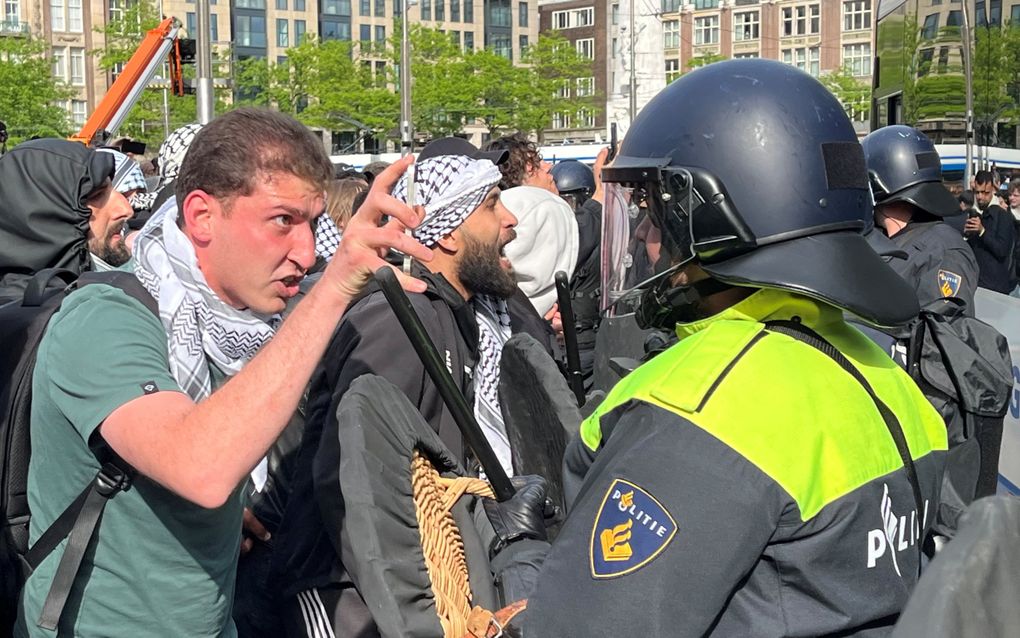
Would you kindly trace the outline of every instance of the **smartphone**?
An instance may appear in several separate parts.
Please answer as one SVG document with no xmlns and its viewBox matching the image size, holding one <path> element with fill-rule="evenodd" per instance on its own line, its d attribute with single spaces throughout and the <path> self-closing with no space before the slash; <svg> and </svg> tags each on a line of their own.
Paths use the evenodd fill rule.
<svg viewBox="0 0 1020 638">
<path fill-rule="evenodd" d="M 610 124 L 610 142 L 609 151 L 606 162 L 611 162 L 615 158 L 618 144 L 617 124 L 615 122 Z"/>
</svg>

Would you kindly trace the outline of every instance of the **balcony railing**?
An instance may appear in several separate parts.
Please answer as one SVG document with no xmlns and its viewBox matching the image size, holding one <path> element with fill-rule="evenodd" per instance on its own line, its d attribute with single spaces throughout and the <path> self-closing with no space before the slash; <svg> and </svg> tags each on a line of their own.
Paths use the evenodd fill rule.
<svg viewBox="0 0 1020 638">
<path fill-rule="evenodd" d="M 11 20 L 0 21 L 0 35 L 26 35 L 29 33 L 30 29 L 29 23 Z"/>
</svg>

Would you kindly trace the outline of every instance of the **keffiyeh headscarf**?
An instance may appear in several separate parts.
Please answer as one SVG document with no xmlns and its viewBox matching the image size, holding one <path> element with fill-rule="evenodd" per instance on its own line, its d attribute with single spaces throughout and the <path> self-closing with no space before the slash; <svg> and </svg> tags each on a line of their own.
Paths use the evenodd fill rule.
<svg viewBox="0 0 1020 638">
<path fill-rule="evenodd" d="M 181 127 L 172 132 L 163 142 L 160 146 L 158 153 L 159 184 L 157 189 L 162 189 L 166 184 L 176 179 L 190 145 L 203 126 L 199 124 L 189 124 Z"/>
<path fill-rule="evenodd" d="M 161 320 L 168 334 L 168 348 L 171 372 L 182 389 L 197 403 L 212 393 L 209 361 L 229 377 L 235 375 L 274 334 L 277 317 L 268 318 L 233 308 L 221 300 L 209 286 L 199 268 L 192 243 L 177 226 L 177 207 L 174 199 L 169 199 L 149 220 L 136 238 L 134 245 L 134 267 L 137 278 L 158 302 Z"/>
<path fill-rule="evenodd" d="M 446 155 L 425 159 L 415 164 L 415 203 L 424 207 L 425 217 L 421 224 L 412 231 L 415 238 L 425 246 L 432 248 L 439 239 L 455 230 L 482 202 L 490 190 L 499 183 L 502 176 L 495 164 L 486 159 L 476 160 L 466 156 Z M 407 195 L 405 174 L 393 189 L 393 196 L 406 203 Z"/>
<path fill-rule="evenodd" d="M 416 239 L 430 248 L 442 237 L 454 231 L 482 202 L 491 189 L 498 184 L 502 176 L 498 168 L 488 159 L 477 160 L 466 156 L 448 155 L 429 158 L 415 164 L 416 203 L 425 208 L 425 219 L 413 232 Z M 505 300 L 476 294 L 472 300 L 479 331 L 479 358 L 475 375 L 475 397 L 474 414 L 495 454 L 508 475 L 513 475 L 512 456 L 498 397 L 500 372 L 499 365 L 502 348 L 510 336 L 510 320 Z M 406 179 L 400 179 L 392 194 L 402 201 L 407 202 Z"/>
<path fill-rule="evenodd" d="M 109 153 L 114 157 L 115 169 L 112 184 L 116 191 L 123 194 L 135 190 L 147 192 L 147 185 L 144 176 L 139 165 L 125 154 L 111 148 L 99 148 L 99 152 Z"/>
<path fill-rule="evenodd" d="M 322 214 L 316 219 L 315 226 L 315 253 L 317 257 L 321 257 L 327 261 L 331 260 L 339 246 L 342 234 L 330 216 L 326 214 Z"/>
</svg>

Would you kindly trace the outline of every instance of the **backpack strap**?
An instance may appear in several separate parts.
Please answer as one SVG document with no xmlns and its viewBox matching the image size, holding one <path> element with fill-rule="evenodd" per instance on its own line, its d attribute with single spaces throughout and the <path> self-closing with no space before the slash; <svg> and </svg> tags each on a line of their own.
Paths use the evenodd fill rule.
<svg viewBox="0 0 1020 638">
<path fill-rule="evenodd" d="M 810 328 L 798 322 L 782 320 L 765 322 L 766 330 L 786 335 L 811 346 L 834 361 L 861 385 L 871 398 L 879 412 L 896 446 L 912 489 L 918 516 L 922 515 L 924 503 L 915 466 L 901 425 L 893 412 L 877 395 L 861 372 L 834 346 Z M 918 568 L 920 573 L 921 562 L 919 559 Z M 921 542 L 918 546 L 920 551 Z"/>
<path fill-rule="evenodd" d="M 28 570 L 33 571 L 66 538 L 68 542 L 61 557 L 45 600 L 37 625 L 43 629 L 55 630 L 62 616 L 68 597 L 77 577 L 83 558 L 94 536 L 108 501 L 120 492 L 129 489 L 137 472 L 108 446 L 97 430 L 90 448 L 103 465 L 93 479 L 29 549 L 24 558 Z M 118 288 L 141 303 L 159 319 L 158 303 L 131 272 L 111 271 L 102 273 L 88 272 L 68 286 L 68 293 L 85 285 L 104 284 Z"/>
</svg>

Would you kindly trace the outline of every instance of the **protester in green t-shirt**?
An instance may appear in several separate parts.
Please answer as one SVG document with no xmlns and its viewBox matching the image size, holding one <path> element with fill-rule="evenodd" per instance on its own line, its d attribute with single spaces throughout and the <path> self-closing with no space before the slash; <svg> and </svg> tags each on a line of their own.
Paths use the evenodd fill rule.
<svg viewBox="0 0 1020 638">
<path fill-rule="evenodd" d="M 38 352 L 31 420 L 32 457 L 29 472 L 30 542 L 34 542 L 101 467 L 88 446 L 99 436 L 140 474 L 130 489 L 111 500 L 104 513 L 94 545 L 85 558 L 57 632 L 45 631 L 36 625 L 64 544 L 40 564 L 26 584 L 16 632 L 22 636 L 235 636 L 230 614 L 242 519 L 241 486 L 289 420 L 340 316 L 392 247 L 427 261 L 432 253 L 401 231 L 418 223 L 420 215 L 388 194 L 411 160 L 400 161 L 378 177 L 366 202 L 345 229 L 343 241 L 319 282 L 277 329 L 277 317 L 315 259 L 312 221 L 324 210 L 323 192 L 333 170 L 316 137 L 290 117 L 264 110 L 238 109 L 215 120 L 199 132 L 180 169 L 176 200 L 161 208 L 136 239 L 132 267 L 137 278 L 158 302 L 160 318 L 116 288 L 94 284 L 70 295 L 52 320 Z M 424 284 L 399 273 L 407 289 L 422 292 Z"/>
</svg>

